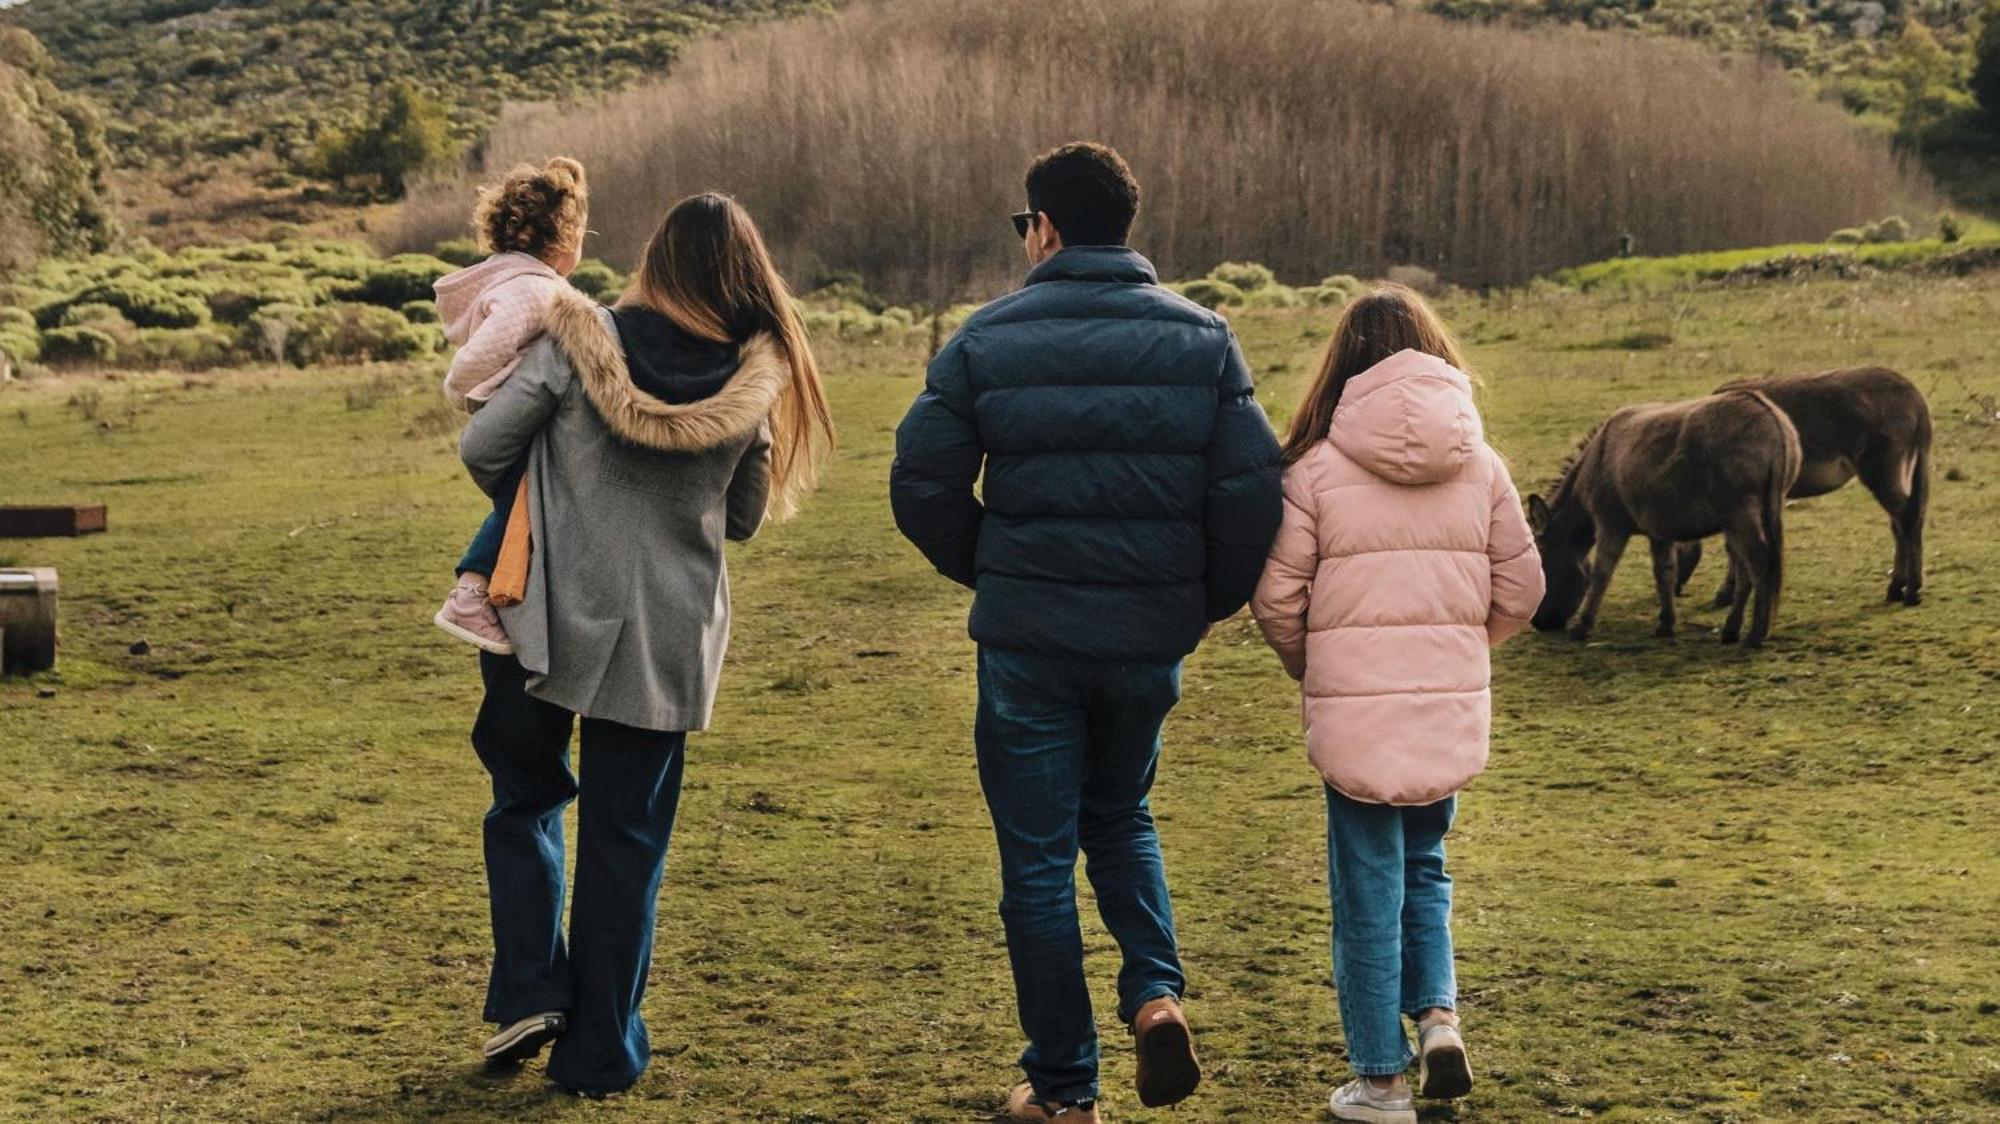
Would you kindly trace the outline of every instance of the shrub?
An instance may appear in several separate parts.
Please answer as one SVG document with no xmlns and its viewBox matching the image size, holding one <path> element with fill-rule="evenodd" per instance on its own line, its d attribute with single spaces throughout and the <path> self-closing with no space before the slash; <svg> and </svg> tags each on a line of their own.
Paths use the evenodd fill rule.
<svg viewBox="0 0 2000 1124">
<path fill-rule="evenodd" d="M 200 326 L 208 321 L 210 314 L 206 303 L 198 298 L 169 290 L 156 282 L 131 279 L 118 279 L 95 284 L 67 299 L 44 307 L 36 313 L 44 328 L 58 326 L 70 307 L 79 304 L 103 304 L 115 308 L 134 326 L 149 328 L 186 328 Z"/>
<path fill-rule="evenodd" d="M 1366 285 L 1359 278 L 1346 274 L 1325 277 L 1315 289 L 1310 290 L 1312 298 L 1320 305 L 1344 306 L 1367 289 Z"/>
<path fill-rule="evenodd" d="M 246 328 L 246 345 L 266 360 L 274 363 L 291 362 L 303 365 L 305 360 L 300 358 L 296 349 L 304 342 L 303 329 L 308 309 L 297 305 L 279 303 L 263 306 L 251 316 Z"/>
<path fill-rule="evenodd" d="M 442 320 L 436 303 L 431 300 L 409 301 L 398 309 L 399 313 L 412 324 L 438 324 Z"/>
<path fill-rule="evenodd" d="M 485 257 L 472 239 L 454 239 L 439 243 L 431 250 L 434 256 L 459 268 L 465 268 L 478 263 Z"/>
<path fill-rule="evenodd" d="M 1957 243 L 1963 238 L 1965 231 L 1964 221 L 1953 212 L 1943 211 L 1938 214 L 1935 221 L 1938 238 L 1945 243 Z"/>
<path fill-rule="evenodd" d="M 41 356 L 41 339 L 31 317 L 25 327 L 15 323 L 0 322 L 0 366 L 5 366 L 8 359 L 15 365 L 36 362 Z"/>
<path fill-rule="evenodd" d="M 1829 235 L 1827 240 L 1830 244 L 1839 245 L 1858 245 L 1868 241 L 1867 232 L 1861 228 L 1842 228 Z"/>
<path fill-rule="evenodd" d="M 429 255 L 417 254 L 401 254 L 373 266 L 353 283 L 334 287 L 333 295 L 340 300 L 376 305 L 395 310 L 408 303 L 433 298 L 435 281 L 454 270 L 449 263 Z"/>
<path fill-rule="evenodd" d="M 1981 31 L 1974 45 L 1973 56 L 1974 62 L 1968 83 L 1969 89 L 1984 113 L 1990 130 L 2000 135 L 2000 0 L 1989 0 L 1983 10 Z"/>
<path fill-rule="evenodd" d="M 1197 305 L 1213 310 L 1227 306 L 1243 304 L 1246 295 L 1233 284 L 1211 278 L 1203 278 L 1169 287 Z"/>
<path fill-rule="evenodd" d="M 1308 300 L 1300 290 L 1285 285 L 1272 283 L 1264 285 L 1246 294 L 1245 307 L 1252 308 L 1290 309 L 1303 306 Z"/>
<path fill-rule="evenodd" d="M 128 330 L 133 326 L 116 307 L 102 303 L 79 303 L 66 307 L 57 326 L 66 327 L 90 326 L 109 331 L 115 326 L 118 330 Z"/>
<path fill-rule="evenodd" d="M 1275 273 L 1267 267 L 1253 262 L 1224 262 L 1210 271 L 1206 278 L 1234 286 L 1245 294 L 1253 293 L 1275 282 Z"/>
<path fill-rule="evenodd" d="M 1908 241 L 1911 234 L 1910 224 L 1899 216 L 1890 216 L 1867 225 L 1862 232 L 1869 243 L 1883 243 Z"/>
<path fill-rule="evenodd" d="M 56 327 L 43 333 L 41 339 L 41 352 L 43 360 L 53 365 L 88 364 L 110 364 L 116 362 L 118 355 L 117 343 L 110 335 L 94 327 Z"/>
<path fill-rule="evenodd" d="M 1435 272 L 1424 267 L 1410 264 L 1392 266 L 1386 271 L 1385 278 L 1389 281 L 1403 285 L 1425 295 L 1435 295 L 1439 290 L 1439 278 Z"/>
<path fill-rule="evenodd" d="M 573 286 L 593 299 L 602 302 L 611 300 L 623 290 L 626 279 L 609 265 L 594 259 L 586 259 L 580 263 L 570 276 L 569 281 Z"/>
<path fill-rule="evenodd" d="M 222 327 L 210 325 L 191 329 L 148 329 L 137 332 L 135 338 L 121 350 L 125 365 L 200 369 L 224 365 L 234 361 L 241 355 L 239 334 Z"/>
<path fill-rule="evenodd" d="M 301 364 L 320 361 L 400 361 L 432 353 L 436 336 L 411 323 L 392 310 L 369 304 L 343 303 L 305 310 L 286 347 L 287 357 Z"/>
</svg>

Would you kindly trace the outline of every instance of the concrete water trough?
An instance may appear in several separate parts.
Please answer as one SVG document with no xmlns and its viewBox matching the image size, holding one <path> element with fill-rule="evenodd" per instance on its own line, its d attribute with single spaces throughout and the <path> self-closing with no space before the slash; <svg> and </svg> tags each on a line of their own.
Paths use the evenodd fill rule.
<svg viewBox="0 0 2000 1124">
<path fill-rule="evenodd" d="M 58 576 L 55 569 L 18 569 L 0 568 L 0 674 L 23 674 L 51 669 L 55 665 L 57 648 Z"/>
</svg>

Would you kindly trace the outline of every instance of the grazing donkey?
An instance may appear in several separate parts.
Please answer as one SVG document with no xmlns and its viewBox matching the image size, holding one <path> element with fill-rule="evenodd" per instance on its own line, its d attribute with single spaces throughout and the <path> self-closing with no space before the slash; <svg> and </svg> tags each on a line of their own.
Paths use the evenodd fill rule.
<svg viewBox="0 0 2000 1124">
<path fill-rule="evenodd" d="M 1720 638 L 1726 643 L 1737 642 L 1748 597 L 1754 585 L 1755 608 L 1745 646 L 1758 647 L 1767 636 L 1782 583 L 1783 557 L 1782 508 L 1802 466 L 1799 437 L 1788 417 L 1762 392 L 1734 390 L 1687 402 L 1628 407 L 1615 412 L 1583 441 L 1548 499 L 1532 495 L 1527 504 L 1547 578 L 1547 594 L 1533 622 L 1538 630 L 1555 631 L 1577 616 L 1570 635 L 1581 641 L 1591 632 L 1602 599 L 1630 536 L 1637 533 L 1650 539 L 1660 610 L 1657 636 L 1673 636 L 1678 560 L 1677 545 L 1720 533 L 1727 539 L 1736 596 Z"/>
<path fill-rule="evenodd" d="M 1789 416 L 1799 435 L 1804 464 L 1788 498 L 1804 498 L 1836 491 L 1858 475 L 1889 517 L 1896 549 L 1886 599 L 1913 606 L 1920 603 L 1923 580 L 1923 534 L 1926 520 L 1932 423 L 1925 397 L 1911 381 L 1887 368 L 1863 367 L 1727 383 L 1721 390 L 1753 390 L 1764 394 Z M 1683 587 L 1702 554 L 1699 542 L 1682 546 L 1680 582 Z M 1715 600 L 1718 606 L 1733 604 L 1734 590 L 1727 577 Z"/>
</svg>

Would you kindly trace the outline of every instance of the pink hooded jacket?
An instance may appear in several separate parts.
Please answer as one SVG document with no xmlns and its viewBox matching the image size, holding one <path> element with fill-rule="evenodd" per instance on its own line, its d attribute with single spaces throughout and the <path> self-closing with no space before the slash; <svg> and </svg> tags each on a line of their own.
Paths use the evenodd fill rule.
<svg viewBox="0 0 2000 1124">
<path fill-rule="evenodd" d="M 1539 557 L 1505 464 L 1484 441 L 1468 377 L 1436 357 L 1405 349 L 1348 381 L 1327 438 L 1284 472 L 1284 520 L 1250 607 L 1291 677 L 1301 681 L 1308 756 L 1330 786 L 1355 801 L 1418 806 L 1452 795 L 1484 769 L 1490 729 L 1489 647 L 1526 628 L 1544 593 Z"/>
<path fill-rule="evenodd" d="M 490 398 L 514 370 L 530 344 L 544 333 L 544 315 L 554 297 L 568 287 L 561 275 L 536 257 L 516 252 L 495 254 L 482 262 L 440 278 L 434 285 L 439 314 L 448 340 L 458 348 L 443 384 L 448 401 L 460 409 L 475 409 Z"/>
</svg>

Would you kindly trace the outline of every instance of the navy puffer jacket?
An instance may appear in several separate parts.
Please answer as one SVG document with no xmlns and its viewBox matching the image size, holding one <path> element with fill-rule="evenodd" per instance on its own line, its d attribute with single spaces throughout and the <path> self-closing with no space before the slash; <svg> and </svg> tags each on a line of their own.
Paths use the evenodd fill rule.
<svg viewBox="0 0 2000 1124">
<path fill-rule="evenodd" d="M 1161 287 L 1149 261 L 1124 246 L 1081 246 L 1062 250 L 1030 272 L 1026 287 L 975 312 L 931 363 L 925 388 L 898 430 L 891 499 L 899 528 L 945 576 L 976 589 L 970 633 L 979 644 L 1033 653 L 1121 661 L 1174 661 L 1193 651 L 1209 624 L 1238 612 L 1254 590 L 1281 517 L 1280 454 L 1236 340 L 1223 319 Z"/>
</svg>

